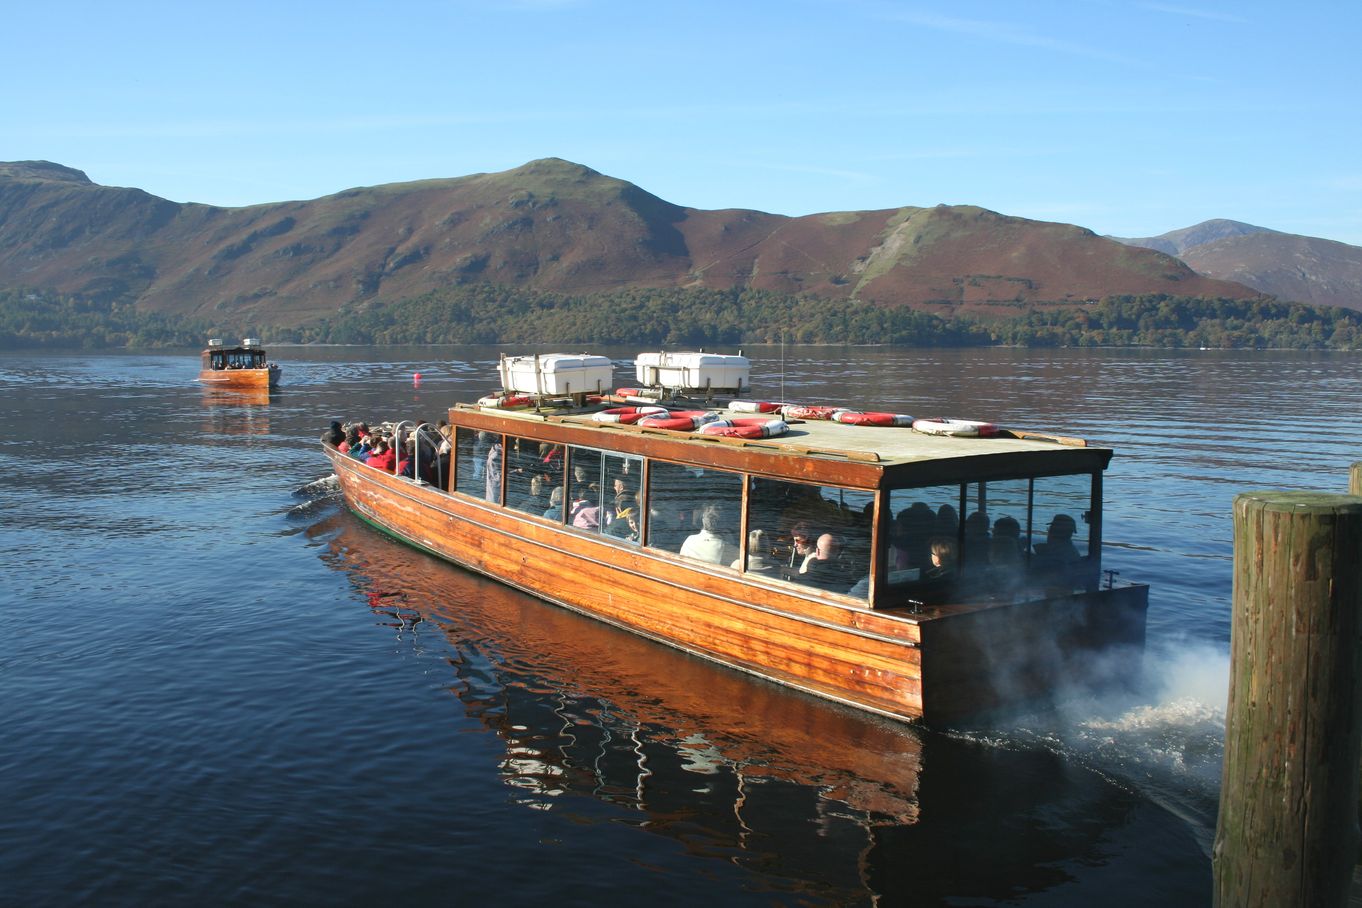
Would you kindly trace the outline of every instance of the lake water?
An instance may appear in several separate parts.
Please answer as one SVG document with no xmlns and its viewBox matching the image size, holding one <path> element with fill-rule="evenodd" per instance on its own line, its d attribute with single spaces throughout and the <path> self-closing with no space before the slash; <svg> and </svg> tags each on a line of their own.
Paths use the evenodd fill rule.
<svg viewBox="0 0 1362 908">
<path fill-rule="evenodd" d="M 1241 490 L 1288 488 L 1346 492 L 1350 464 L 1362 459 L 1362 357 L 1305 353 L 749 348 L 759 397 L 850 402 L 923 416 L 952 415 L 1083 436 L 1118 451 L 1106 479 L 1105 566 L 1152 585 L 1145 691 L 1120 702 L 1083 701 L 990 726 L 927 729 L 863 715 L 709 665 L 519 594 L 405 548 L 355 520 L 340 505 L 316 439 L 331 419 L 439 418 L 449 403 L 493 390 L 497 348 L 272 348 L 283 367 L 283 390 L 262 399 L 202 391 L 194 355 L 0 355 L 1 579 L 10 593 L 0 621 L 0 900 L 16 905 L 482 905 L 1208 905 L 1228 665 L 1233 497 Z M 595 350 L 619 358 L 622 385 L 635 350 Z"/>
</svg>

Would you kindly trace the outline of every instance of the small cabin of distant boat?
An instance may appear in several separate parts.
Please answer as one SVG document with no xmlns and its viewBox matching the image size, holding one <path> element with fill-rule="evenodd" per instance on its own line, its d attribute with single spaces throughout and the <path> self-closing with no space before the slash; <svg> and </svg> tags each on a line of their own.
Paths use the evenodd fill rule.
<svg viewBox="0 0 1362 908">
<path fill-rule="evenodd" d="M 245 338 L 239 346 L 227 347 L 220 338 L 212 338 L 201 354 L 200 381 L 231 386 L 252 387 L 265 386 L 272 387 L 277 385 L 281 369 L 275 364 L 268 362 L 267 354 L 257 338 Z"/>
</svg>

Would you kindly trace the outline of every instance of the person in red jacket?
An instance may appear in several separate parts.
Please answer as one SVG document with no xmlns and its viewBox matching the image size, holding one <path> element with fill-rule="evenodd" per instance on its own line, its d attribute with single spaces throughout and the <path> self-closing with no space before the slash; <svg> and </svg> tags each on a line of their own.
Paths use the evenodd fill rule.
<svg viewBox="0 0 1362 908">
<path fill-rule="evenodd" d="M 367 459 L 367 464 L 390 473 L 395 470 L 395 452 L 387 438 L 379 436 L 374 442 L 372 452 Z"/>
</svg>

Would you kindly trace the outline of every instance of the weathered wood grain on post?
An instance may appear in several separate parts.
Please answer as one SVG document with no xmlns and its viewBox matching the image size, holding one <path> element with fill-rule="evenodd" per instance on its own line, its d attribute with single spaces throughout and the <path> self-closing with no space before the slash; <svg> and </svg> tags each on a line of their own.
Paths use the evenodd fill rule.
<svg viewBox="0 0 1362 908">
<path fill-rule="evenodd" d="M 1353 495 L 1362 495 L 1362 462 L 1358 462 L 1351 465 L 1349 492 Z"/>
<path fill-rule="evenodd" d="M 1219 818 L 1213 855 L 1214 903 L 1222 908 L 1313 908 L 1346 904 L 1359 838 L 1357 809 L 1362 740 L 1362 503 L 1362 497 L 1308 492 L 1255 492 L 1238 495 L 1234 503 L 1234 571 L 1230 685 Z"/>
</svg>

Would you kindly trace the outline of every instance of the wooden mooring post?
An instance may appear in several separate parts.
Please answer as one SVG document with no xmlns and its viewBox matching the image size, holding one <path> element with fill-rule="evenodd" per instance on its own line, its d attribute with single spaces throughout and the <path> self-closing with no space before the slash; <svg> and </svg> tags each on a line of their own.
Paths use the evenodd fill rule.
<svg viewBox="0 0 1362 908">
<path fill-rule="evenodd" d="M 1362 496 L 1312 492 L 1251 492 L 1237 496 L 1234 503 L 1234 576 L 1232 601 L 1231 672 L 1218 825 L 1213 852 L 1214 904 L 1223 908 L 1321 908 L 1346 905 L 1359 846 L 1359 765 L 1362 761 Z"/>
<path fill-rule="evenodd" d="M 1350 472 L 1350 483 L 1349 490 L 1351 495 L 1362 495 L 1362 462 L 1352 464 Z"/>
</svg>

